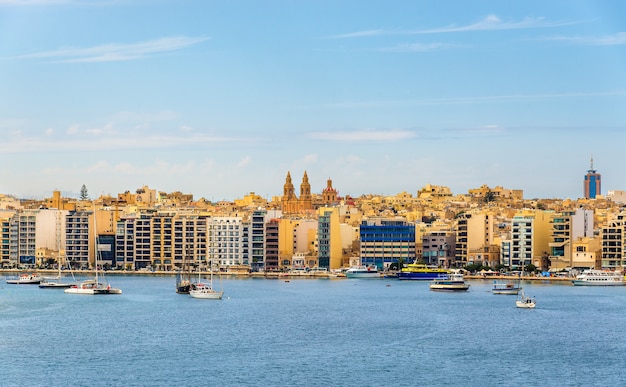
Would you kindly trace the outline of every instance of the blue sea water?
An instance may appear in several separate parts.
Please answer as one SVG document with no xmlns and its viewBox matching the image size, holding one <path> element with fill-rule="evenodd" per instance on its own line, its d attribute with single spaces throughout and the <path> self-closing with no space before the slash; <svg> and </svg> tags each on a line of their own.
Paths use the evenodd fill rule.
<svg viewBox="0 0 626 387">
<path fill-rule="evenodd" d="M 123 289 L 123 295 L 95 296 L 69 295 L 58 289 L 43 289 L 30 285 L 0 285 L 0 386 L 169 386 L 173 385 L 332 386 L 563 386 L 626 385 L 623 369 L 626 347 L 623 333 L 626 326 L 626 287 L 575 287 L 568 284 L 524 283 L 526 294 L 538 298 L 535 311 L 515 308 L 515 296 L 492 295 L 489 281 L 472 281 L 468 293 L 445 293 L 429 291 L 427 283 L 386 279 L 299 279 L 295 280 L 223 279 L 224 300 L 198 300 L 175 293 L 175 277 L 108 276 L 110 283 Z"/>
</svg>

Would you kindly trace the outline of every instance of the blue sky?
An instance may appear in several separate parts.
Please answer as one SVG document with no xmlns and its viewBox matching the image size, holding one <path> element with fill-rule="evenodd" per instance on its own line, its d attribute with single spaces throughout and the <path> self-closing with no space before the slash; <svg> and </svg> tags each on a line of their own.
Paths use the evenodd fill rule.
<svg viewBox="0 0 626 387">
<path fill-rule="evenodd" d="M 297 188 L 306 169 L 314 192 L 321 192 L 330 177 L 341 195 L 415 193 L 426 184 L 447 185 L 457 194 L 484 184 L 524 190 L 525 198 L 579 198 L 583 193 L 582 180 L 593 154 L 594 166 L 603 177 L 602 191 L 626 188 L 626 1 L 334 1 L 0 0 L 0 192 L 25 197 L 49 197 L 54 189 L 75 197 L 84 183 L 92 198 L 136 189 L 144 185 L 167 192 L 180 191 L 211 200 L 231 200 L 253 192 L 268 198 L 280 194 L 288 170 Z"/>
</svg>

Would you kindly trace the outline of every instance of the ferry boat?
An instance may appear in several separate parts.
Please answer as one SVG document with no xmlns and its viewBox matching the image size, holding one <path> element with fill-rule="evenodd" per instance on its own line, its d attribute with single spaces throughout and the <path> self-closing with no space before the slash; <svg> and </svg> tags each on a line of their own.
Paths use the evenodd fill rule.
<svg viewBox="0 0 626 387">
<path fill-rule="evenodd" d="M 433 280 L 429 286 L 430 290 L 437 291 L 466 291 L 469 289 L 470 285 L 465 282 L 463 274 L 457 273 L 447 275 L 443 275 L 440 277 Z"/>
<path fill-rule="evenodd" d="M 25 273 L 15 276 L 8 276 L 5 278 L 7 284 L 39 284 L 42 279 L 40 275 L 36 273 Z"/>
<path fill-rule="evenodd" d="M 574 285 L 597 286 L 622 286 L 626 284 L 623 277 L 621 273 L 617 272 L 598 270 L 593 269 L 583 270 L 583 273 L 579 275 L 572 281 Z"/>
<path fill-rule="evenodd" d="M 377 266 L 372 265 L 370 266 L 362 266 L 352 267 L 347 270 L 345 274 L 347 278 L 379 278 L 380 276 Z"/>
<path fill-rule="evenodd" d="M 492 291 L 493 294 L 497 294 L 516 295 L 518 294 L 520 290 L 519 286 L 512 282 L 507 282 L 505 283 L 494 281 Z"/>
<path fill-rule="evenodd" d="M 397 278 L 401 280 L 433 280 L 441 276 L 450 274 L 450 271 L 446 269 L 433 266 L 428 266 L 424 264 L 420 263 L 411 263 L 402 268 L 397 274 Z"/>
</svg>

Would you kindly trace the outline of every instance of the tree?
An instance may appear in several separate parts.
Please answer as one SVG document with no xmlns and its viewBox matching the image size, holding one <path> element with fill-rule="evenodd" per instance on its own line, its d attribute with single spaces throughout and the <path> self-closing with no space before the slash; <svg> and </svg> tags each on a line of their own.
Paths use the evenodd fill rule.
<svg viewBox="0 0 626 387">
<path fill-rule="evenodd" d="M 490 190 L 488 190 L 485 194 L 484 199 L 483 197 L 484 202 L 488 204 L 492 202 L 496 201 L 496 193 Z"/>
<path fill-rule="evenodd" d="M 80 194 L 79 199 L 84 201 L 89 199 L 88 191 L 85 185 L 83 184 L 80 190 Z"/>
</svg>

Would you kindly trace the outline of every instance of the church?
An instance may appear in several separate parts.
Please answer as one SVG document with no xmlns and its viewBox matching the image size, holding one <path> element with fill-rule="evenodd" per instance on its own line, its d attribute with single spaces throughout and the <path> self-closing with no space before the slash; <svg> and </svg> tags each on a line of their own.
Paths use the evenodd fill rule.
<svg viewBox="0 0 626 387">
<path fill-rule="evenodd" d="M 282 213 L 300 213 L 315 209 L 320 206 L 337 204 L 339 198 L 336 190 L 332 186 L 332 180 L 328 178 L 327 187 L 322 191 L 321 204 L 318 196 L 317 201 L 319 202 L 315 204 L 311 193 L 311 186 L 309 182 L 307 173 L 305 170 L 300 187 L 300 197 L 296 196 L 295 188 L 289 171 L 287 174 L 285 183 L 283 187 L 283 195 L 281 201 Z"/>
</svg>

